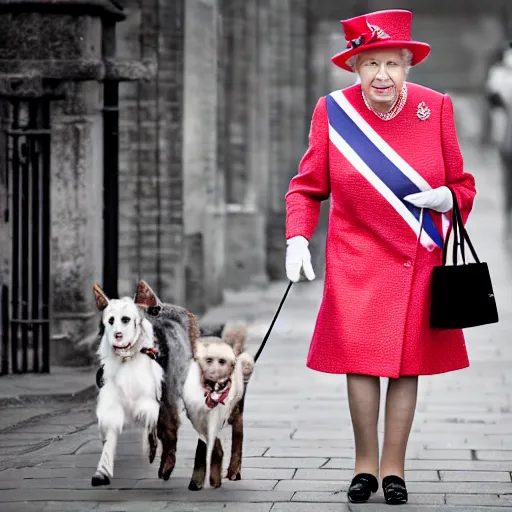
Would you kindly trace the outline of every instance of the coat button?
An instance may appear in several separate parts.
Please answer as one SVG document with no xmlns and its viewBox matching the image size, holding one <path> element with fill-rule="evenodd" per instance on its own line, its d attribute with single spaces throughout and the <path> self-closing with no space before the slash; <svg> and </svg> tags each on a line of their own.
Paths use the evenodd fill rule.
<svg viewBox="0 0 512 512">
<path fill-rule="evenodd" d="M 411 267 L 411 261 L 409 260 L 403 264 L 405 265 L 403 266 L 407 267 Z"/>
</svg>

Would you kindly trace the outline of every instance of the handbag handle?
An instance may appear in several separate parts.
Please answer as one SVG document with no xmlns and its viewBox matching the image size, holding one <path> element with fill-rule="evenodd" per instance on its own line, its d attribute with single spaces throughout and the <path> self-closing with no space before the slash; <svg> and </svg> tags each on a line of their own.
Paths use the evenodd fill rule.
<svg viewBox="0 0 512 512">
<path fill-rule="evenodd" d="M 455 202 L 460 220 L 460 224 L 464 239 L 465 239 L 468 244 L 469 247 L 473 257 L 476 263 L 480 263 L 480 261 L 478 257 L 465 227 L 463 224 L 462 220 L 462 216 L 457 202 Z"/>
<path fill-rule="evenodd" d="M 466 264 L 465 255 L 465 243 L 466 241 L 476 263 L 480 263 L 480 262 L 473 245 L 463 223 L 462 217 L 456 196 L 453 190 L 450 188 L 453 200 L 452 217 L 452 229 L 454 233 L 453 258 L 453 264 L 457 266 L 457 246 L 460 246 L 463 264 Z M 447 249 L 450 232 L 449 232 L 445 241 L 443 249 L 443 266 L 446 266 Z M 460 231 L 460 240 L 459 237 L 459 229 Z"/>
<path fill-rule="evenodd" d="M 455 206 L 452 210 L 452 230 L 454 238 L 453 246 L 452 259 L 453 265 L 457 266 L 458 256 L 458 247 L 461 246 L 461 254 L 464 265 L 465 263 L 465 259 L 464 248 L 460 245 L 459 230 L 459 220 Z M 442 265 L 446 266 L 447 257 L 448 251 L 448 244 L 451 232 L 449 231 L 443 246 L 443 256 Z"/>
</svg>

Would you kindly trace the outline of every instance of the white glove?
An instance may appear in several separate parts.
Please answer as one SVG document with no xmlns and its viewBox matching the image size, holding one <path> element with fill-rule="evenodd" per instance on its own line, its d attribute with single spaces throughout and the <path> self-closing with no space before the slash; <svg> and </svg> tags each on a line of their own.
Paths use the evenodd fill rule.
<svg viewBox="0 0 512 512">
<path fill-rule="evenodd" d="M 309 244 L 308 240 L 302 236 L 296 236 L 287 240 L 286 261 L 286 274 L 289 280 L 293 282 L 299 281 L 301 268 L 303 268 L 306 278 L 310 281 L 316 278 L 311 263 L 311 255 L 308 248 Z"/>
<path fill-rule="evenodd" d="M 452 209 L 453 205 L 453 198 L 450 189 L 445 186 L 441 186 L 441 187 L 418 193 L 410 194 L 404 197 L 404 199 L 417 207 L 424 208 L 428 208 L 439 212 L 444 213 Z"/>
</svg>

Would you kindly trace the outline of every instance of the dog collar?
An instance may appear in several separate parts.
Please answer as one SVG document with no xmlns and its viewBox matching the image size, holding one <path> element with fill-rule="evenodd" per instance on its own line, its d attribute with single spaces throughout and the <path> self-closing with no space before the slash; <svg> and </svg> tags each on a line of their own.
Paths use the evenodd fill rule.
<svg viewBox="0 0 512 512">
<path fill-rule="evenodd" d="M 230 391 L 231 384 L 231 380 L 230 378 L 220 385 L 214 381 L 206 380 L 202 375 L 202 384 L 204 391 L 205 400 L 205 404 L 208 408 L 213 409 L 220 403 L 223 405 L 225 400 L 228 396 Z"/>
<path fill-rule="evenodd" d="M 145 354 L 152 359 L 156 361 L 158 357 L 158 351 L 157 349 L 153 347 L 149 348 L 148 347 L 144 347 L 139 351 L 144 354 Z"/>
</svg>

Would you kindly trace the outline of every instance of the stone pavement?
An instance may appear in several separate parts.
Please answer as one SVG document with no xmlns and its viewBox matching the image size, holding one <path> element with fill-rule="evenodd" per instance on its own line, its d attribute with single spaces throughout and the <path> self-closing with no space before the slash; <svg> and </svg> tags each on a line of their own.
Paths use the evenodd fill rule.
<svg viewBox="0 0 512 512">
<path fill-rule="evenodd" d="M 0 385 L 0 406 L 32 403 L 58 399 L 65 400 L 79 396 L 89 392 L 94 383 L 95 370 L 91 368 L 58 367 L 52 366 L 50 374 L 36 374 L 32 373 L 1 376 Z"/>
<path fill-rule="evenodd" d="M 246 400 L 244 456 L 241 482 L 224 482 L 222 489 L 191 492 L 186 489 L 191 475 L 196 437 L 185 418 L 180 432 L 177 467 L 169 482 L 157 480 L 157 465 L 150 466 L 141 455 L 140 431 L 131 428 L 121 438 L 112 485 L 107 489 L 93 489 L 89 483 L 100 454 L 92 402 L 70 405 L 66 409 L 0 433 L 0 511 L 108 511 L 239 512 L 316 512 L 388 510 L 380 491 L 366 505 L 347 504 L 346 491 L 353 469 L 353 443 L 346 394 L 345 377 L 314 372 L 304 366 L 322 288 L 321 280 L 293 285 L 267 346 L 257 364 Z M 501 242 L 500 196 L 500 175 L 493 155 L 477 155 L 477 149 L 464 150 L 468 169 L 476 175 L 479 193 L 468 228 L 480 259 L 489 263 L 501 316 L 499 324 L 466 330 L 471 365 L 470 369 L 420 379 L 420 395 L 408 452 L 406 478 L 410 495 L 410 502 L 399 509 L 405 511 L 467 511 L 512 510 L 512 347 L 510 336 L 512 325 L 512 265 Z M 209 312 L 204 321 L 244 318 L 250 323 L 251 349 L 254 354 L 287 285 L 278 282 L 264 291 L 254 290 L 228 294 L 226 304 Z"/>
</svg>

